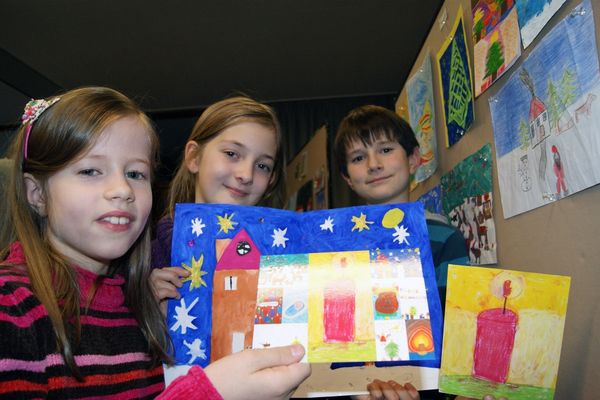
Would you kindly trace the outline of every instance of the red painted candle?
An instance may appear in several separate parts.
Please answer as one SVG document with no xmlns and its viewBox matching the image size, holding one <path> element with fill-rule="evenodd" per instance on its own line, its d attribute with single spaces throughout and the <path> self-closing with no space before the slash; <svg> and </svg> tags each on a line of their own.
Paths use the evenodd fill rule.
<svg viewBox="0 0 600 400">
<path fill-rule="evenodd" d="M 507 379 L 514 342 L 518 318 L 517 314 L 508 309 L 497 308 L 483 311 L 477 316 L 477 330 L 474 357 L 473 376 L 477 378 L 483 379 L 499 383 L 505 383 Z"/>
<path fill-rule="evenodd" d="M 323 317 L 324 327 L 324 342 L 354 342 L 355 332 L 355 286 L 353 281 L 348 279 L 333 282 L 324 289 L 324 313 Z"/>
</svg>

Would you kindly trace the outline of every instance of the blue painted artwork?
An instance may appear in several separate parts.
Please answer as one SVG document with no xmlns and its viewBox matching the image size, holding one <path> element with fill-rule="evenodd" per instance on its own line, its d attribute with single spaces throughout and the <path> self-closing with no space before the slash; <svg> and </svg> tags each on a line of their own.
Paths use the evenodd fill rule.
<svg viewBox="0 0 600 400">
<path fill-rule="evenodd" d="M 600 103 L 597 99 L 600 94 L 600 78 L 592 4 L 587 0 L 576 7 L 545 36 L 489 102 L 494 133 L 499 183 L 504 214 L 506 218 L 555 201 L 587 188 L 600 182 L 600 161 L 597 155 L 600 148 Z"/>
<path fill-rule="evenodd" d="M 410 124 L 419 143 L 420 157 L 420 161 L 414 178 L 417 183 L 423 182 L 433 174 L 437 168 L 438 164 L 437 156 L 437 133 L 435 125 L 434 97 L 432 79 L 431 61 L 428 54 L 417 72 L 411 77 L 407 83 L 407 93 Z"/>
<path fill-rule="evenodd" d="M 521 28 L 521 35 L 523 46 L 526 49 L 537 36 L 547 23 L 565 2 L 567 0 L 516 0 L 516 5 L 518 17 L 519 25 Z"/>
<path fill-rule="evenodd" d="M 474 121 L 474 101 L 469 54 L 466 45 L 462 6 L 458 8 L 457 18 L 452 33 L 437 53 L 437 57 L 442 103 L 446 134 L 446 147 L 450 147 L 461 139 Z"/>
<path fill-rule="evenodd" d="M 425 210 L 435 214 L 444 214 L 441 197 L 441 188 L 439 184 L 432 188 L 432 189 L 420 196 L 417 200 L 423 204 Z"/>
<path fill-rule="evenodd" d="M 205 366 L 222 356 L 249 347 L 277 346 L 299 341 L 307 348 L 308 362 L 323 357 L 332 361 L 375 361 L 390 360 L 395 365 L 440 366 L 442 315 L 422 203 L 405 203 L 395 205 L 365 206 L 298 213 L 291 211 L 258 207 L 211 204 L 178 204 L 175 211 L 172 247 L 172 265 L 188 269 L 191 273 L 180 290 L 181 299 L 169 301 L 167 323 L 174 346 L 176 364 Z M 349 320 L 335 312 L 328 316 L 328 312 L 347 300 L 339 295 L 341 284 L 354 287 L 351 309 L 356 310 L 356 316 Z M 340 346 L 354 350 L 329 354 L 321 348 Z M 357 339 L 362 334 L 373 338 L 368 350 Z M 328 331 L 328 322 L 333 318 L 340 329 Z M 400 333 L 406 338 L 404 347 L 391 344 L 401 341 Z M 330 260 L 330 264 L 313 264 L 316 259 Z M 404 328 L 388 331 L 391 327 L 400 325 Z M 315 289 L 320 285 L 324 288 L 315 295 Z M 354 275 L 367 278 L 351 280 Z M 330 293 L 328 287 L 338 288 Z"/>
</svg>

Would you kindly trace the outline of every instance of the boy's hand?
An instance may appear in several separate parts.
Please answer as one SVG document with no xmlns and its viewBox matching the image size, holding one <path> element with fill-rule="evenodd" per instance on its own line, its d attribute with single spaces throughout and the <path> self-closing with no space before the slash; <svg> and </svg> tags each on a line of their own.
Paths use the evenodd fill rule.
<svg viewBox="0 0 600 400">
<path fill-rule="evenodd" d="M 156 298 L 160 305 L 161 310 L 164 316 L 166 316 L 167 306 L 166 300 L 176 298 L 174 299 L 179 299 L 180 295 L 177 289 L 182 287 L 181 278 L 189 276 L 190 272 L 183 268 L 179 267 L 166 267 L 164 268 L 157 268 L 152 270 L 150 277 L 151 285 Z"/>
<path fill-rule="evenodd" d="M 359 397 L 359 399 L 382 400 L 419 400 L 420 396 L 415 387 L 409 383 L 402 385 L 395 381 L 391 380 L 386 382 L 376 379 L 368 385 L 367 389 L 369 392 L 369 396 Z"/>
<path fill-rule="evenodd" d="M 300 383 L 310 375 L 311 371 L 310 364 L 306 363 L 299 363 L 304 354 L 304 348 L 300 345 L 289 345 L 291 346 L 247 350 L 227 356 L 207 366 L 204 371 L 207 376 L 223 398 L 228 400 L 247 399 L 275 400 L 288 398 Z"/>
</svg>

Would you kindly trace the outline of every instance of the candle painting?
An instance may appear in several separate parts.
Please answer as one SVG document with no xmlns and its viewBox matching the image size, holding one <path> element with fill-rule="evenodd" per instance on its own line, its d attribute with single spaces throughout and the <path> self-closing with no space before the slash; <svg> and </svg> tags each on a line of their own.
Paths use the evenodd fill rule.
<svg viewBox="0 0 600 400">
<path fill-rule="evenodd" d="M 494 268 L 468 267 L 449 265 L 442 361 L 440 373 L 440 391 L 479 399 L 488 394 L 513 399 L 553 399 L 555 390 L 570 283 L 570 277 L 505 270 Z"/>
<path fill-rule="evenodd" d="M 180 290 L 181 299 L 170 301 L 167 322 L 174 345 L 177 365 L 205 365 L 226 355 L 248 348 L 262 348 L 301 343 L 306 349 L 305 362 L 393 362 L 397 365 L 439 366 L 441 351 L 441 311 L 422 203 L 404 203 L 395 205 L 353 207 L 300 213 L 269 208 L 211 204 L 178 204 L 175 211 L 172 251 L 172 265 L 182 266 L 193 273 Z"/>
</svg>

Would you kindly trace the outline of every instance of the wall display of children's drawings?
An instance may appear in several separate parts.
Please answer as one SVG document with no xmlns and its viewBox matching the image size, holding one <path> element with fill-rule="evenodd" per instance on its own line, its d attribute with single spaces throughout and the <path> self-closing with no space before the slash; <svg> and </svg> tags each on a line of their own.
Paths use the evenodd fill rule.
<svg viewBox="0 0 600 400">
<path fill-rule="evenodd" d="M 478 0 L 472 9 L 473 21 L 474 61 L 474 88 L 476 98 L 488 88 L 513 65 L 521 53 L 521 44 L 517 13 L 513 0 Z"/>
<path fill-rule="evenodd" d="M 460 6 L 457 13 L 457 17 L 451 34 L 446 40 L 437 54 L 437 58 L 442 104 L 442 109 L 445 123 L 443 128 L 445 132 L 446 146 L 449 147 L 456 143 L 466 132 L 473 122 L 474 118 L 474 99 L 472 87 L 470 61 L 465 39 L 465 35 L 462 6 Z"/>
<path fill-rule="evenodd" d="M 600 77 L 591 4 L 588 0 L 575 8 L 571 14 L 560 22 L 543 38 L 495 96 L 489 99 L 494 134 L 499 182 L 504 217 L 508 218 L 555 201 L 594 185 L 600 183 L 600 121 Z"/>
<path fill-rule="evenodd" d="M 450 265 L 448 275 L 442 362 L 440 373 L 440 391 L 475 398 L 490 394 L 498 398 L 502 397 L 519 400 L 543 399 L 549 400 L 554 398 L 571 277 L 499 269 Z"/>
<path fill-rule="evenodd" d="M 441 313 L 423 208 L 419 202 L 393 205 L 352 207 L 301 213 L 270 208 L 209 204 L 178 204 L 175 212 L 171 263 L 191 271 L 180 291 L 182 299 L 169 302 L 167 323 L 174 344 L 176 365 L 205 365 L 211 360 L 251 347 L 269 347 L 301 342 L 307 350 L 305 359 L 309 362 L 393 361 L 400 365 L 439 366 L 441 350 Z"/>
<path fill-rule="evenodd" d="M 435 124 L 434 99 L 432 80 L 431 60 L 428 52 L 422 65 L 419 69 L 409 80 L 407 84 L 407 91 L 409 114 L 410 118 L 409 122 L 418 140 L 420 149 L 420 164 L 416 171 L 415 176 L 416 182 L 421 182 L 427 179 L 434 173 L 438 166 L 437 155 L 437 145 Z"/>
<path fill-rule="evenodd" d="M 519 24 L 521 28 L 521 35 L 523 47 L 527 48 L 553 16 L 565 2 L 567 0 L 515 0 L 517 9 Z"/>
<path fill-rule="evenodd" d="M 442 206 L 441 195 L 441 189 L 440 185 L 437 185 L 431 189 L 427 192 L 420 196 L 417 200 L 422 203 L 426 211 L 436 214 L 444 214 Z"/>
<path fill-rule="evenodd" d="M 396 102 L 395 107 L 395 111 L 401 118 L 410 123 L 410 116 L 408 104 L 408 95 L 401 93 Z M 419 183 L 416 179 L 416 173 L 411 173 L 409 176 L 409 193 L 415 190 Z"/>
<path fill-rule="evenodd" d="M 492 157 L 490 144 L 486 144 L 478 151 L 466 158 L 441 178 L 442 202 L 444 213 L 449 217 L 449 222 L 459 230 L 464 236 L 469 252 L 471 264 L 476 265 L 497 263 L 496 244 L 495 226 L 493 218 L 492 177 Z"/>
</svg>

